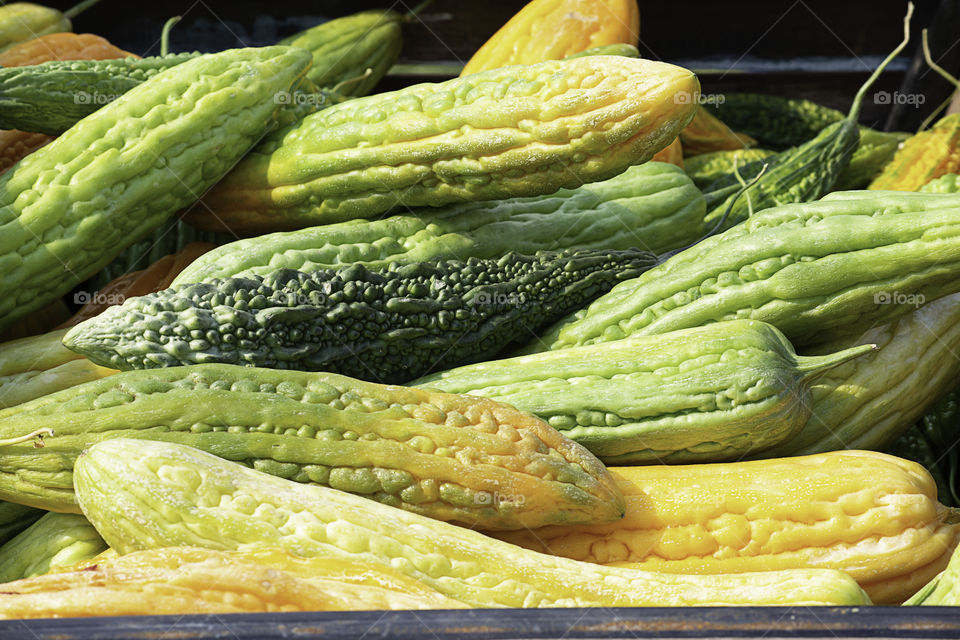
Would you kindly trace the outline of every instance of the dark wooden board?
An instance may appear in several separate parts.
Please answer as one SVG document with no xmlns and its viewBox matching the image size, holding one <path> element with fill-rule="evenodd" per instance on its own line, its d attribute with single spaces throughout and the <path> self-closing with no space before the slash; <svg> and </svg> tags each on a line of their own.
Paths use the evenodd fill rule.
<svg viewBox="0 0 960 640">
<path fill-rule="evenodd" d="M 357 639 L 370 640 L 507 640 L 585 639 L 752 638 L 774 640 L 779 638 L 834 639 L 856 638 L 913 639 L 960 638 L 960 607 L 880 607 L 858 608 L 798 607 L 749 607 L 745 608 L 631 608 L 417 611 L 205 615 L 67 619 L 44 619 L 0 622 L 0 637 L 4 640 L 259 640 Z"/>
</svg>

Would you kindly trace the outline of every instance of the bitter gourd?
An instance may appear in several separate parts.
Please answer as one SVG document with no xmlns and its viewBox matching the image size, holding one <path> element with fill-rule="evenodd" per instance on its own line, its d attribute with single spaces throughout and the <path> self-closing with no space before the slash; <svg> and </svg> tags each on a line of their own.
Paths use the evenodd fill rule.
<svg viewBox="0 0 960 640">
<path fill-rule="evenodd" d="M 780 332 L 761 321 L 737 320 L 653 336 L 480 363 L 435 374 L 414 382 L 414 386 L 487 397 L 535 414 L 609 464 L 642 464 L 725 461 L 768 448 L 794 435 L 810 417 L 809 385 L 831 368 L 872 350 L 869 345 L 818 357 L 798 356 Z"/>
<path fill-rule="evenodd" d="M 30 442 L 0 446 L 0 498 L 59 511 L 76 511 L 72 471 L 76 456 L 97 441 L 119 437 L 163 440 L 191 445 L 298 482 L 324 484 L 432 517 L 492 528 L 514 528 L 549 523 L 607 521 L 622 517 L 623 501 L 601 463 L 592 454 L 531 415 L 484 399 L 367 383 L 332 374 L 274 370 L 230 365 L 200 365 L 147 371 L 130 371 L 55 393 L 0 412 L 0 440 L 23 437 L 42 429 L 53 429 L 38 449 Z"/>
<path fill-rule="evenodd" d="M 0 53 L 0 67 L 12 67 L 32 65 L 55 60 L 98 60 L 130 57 L 139 58 L 134 54 L 120 49 L 100 36 L 88 33 L 80 34 L 63 32 L 49 34 L 31 39 L 12 46 Z"/>
<path fill-rule="evenodd" d="M 81 514 L 47 513 L 26 529 L 0 547 L 0 583 L 41 575 L 58 568 L 64 568 L 91 559 L 108 548 L 93 526 Z"/>
<path fill-rule="evenodd" d="M 491 70 L 436 84 L 419 84 L 392 92 L 349 100 L 307 116 L 296 125 L 273 132 L 202 199 L 186 220 L 202 229 L 227 229 L 246 234 L 282 230 L 374 216 L 399 206 L 437 206 L 457 202 L 540 195 L 612 177 L 633 164 L 644 162 L 674 139 L 693 114 L 699 89 L 697 78 L 687 70 L 667 64 L 617 56 L 590 56 Z M 676 100 L 679 95 L 691 96 L 692 103 Z"/>
<path fill-rule="evenodd" d="M 312 371 L 329 371 L 367 380 L 399 384 L 429 372 L 489 358 L 593 300 L 618 283 L 641 274 L 656 263 L 656 255 L 646 251 L 567 250 L 526 256 L 510 252 L 501 258 L 400 265 L 377 272 L 357 264 L 335 270 L 299 271 L 282 269 L 263 277 L 235 278 L 175 287 L 127 300 L 72 328 L 63 338 L 64 345 L 99 365 L 128 370 L 213 362 Z"/>
<path fill-rule="evenodd" d="M 6 68 L 0 68 L 0 129 L 16 129 L 53 135 L 62 134 L 81 120 L 149 79 L 166 70 L 198 57 L 198 52 L 142 58 L 123 58 L 103 60 L 57 60 L 34 65 Z"/>
<path fill-rule="evenodd" d="M 929 181 L 960 170 L 960 114 L 951 114 L 943 118 L 929 129 L 918 133 L 906 140 L 876 178 L 867 187 L 873 190 L 897 190 L 914 191 L 919 189 Z"/>
<path fill-rule="evenodd" d="M 495 534 L 498 538 L 539 552 L 548 552 L 581 561 L 672 573 L 710 574 L 809 568 L 828 568 L 843 571 L 858 581 L 876 604 L 895 604 L 903 601 L 946 565 L 960 533 L 957 512 L 938 503 L 935 485 L 922 467 L 908 461 L 870 451 L 839 451 L 816 455 L 736 463 L 671 466 L 614 467 L 610 470 L 628 501 L 625 518 L 609 524 L 554 527 Z"/>
<path fill-rule="evenodd" d="M 735 150 L 717 151 L 684 158 L 684 170 L 691 178 L 697 187 L 703 189 L 717 180 L 732 174 L 735 164 L 743 177 L 744 166 L 752 162 L 765 159 L 777 154 L 773 151 L 766 149 L 739 149 Z"/>
<path fill-rule="evenodd" d="M 197 57 L 158 74 L 86 118 L 50 144 L 33 153 L 0 177 L 0 270 L 4 275 L 0 288 L 0 328 L 53 301 L 101 269 L 124 248 L 159 226 L 173 213 L 192 202 L 262 137 L 279 107 L 272 97 L 297 83 L 309 64 L 309 52 L 287 46 L 233 50 Z"/>
<path fill-rule="evenodd" d="M 866 127 L 860 127 L 860 138 L 859 143 L 846 168 L 841 171 L 833 188 L 835 190 L 863 189 L 891 160 L 902 142 L 909 137 L 909 134 L 897 132 L 882 132 Z"/>
<path fill-rule="evenodd" d="M 956 550 L 952 556 L 946 568 L 932 579 L 905 602 L 904 606 L 949 606 L 953 607 L 960 606 L 960 550 Z"/>
<path fill-rule="evenodd" d="M 85 0 L 64 12 L 53 8 L 29 2 L 19 2 L 5 3 L 0 9 L 0 51 L 17 43 L 44 35 L 54 33 L 72 31 L 72 19 L 100 0 Z"/>
<path fill-rule="evenodd" d="M 640 16 L 636 0 L 531 0 L 478 49 L 464 66 L 461 76 L 515 64 L 533 64 L 548 60 L 566 58 L 588 49 L 609 45 L 636 44 L 639 36 Z"/>
<path fill-rule="evenodd" d="M 665 163 L 651 162 L 633 166 L 614 178 L 539 197 L 463 203 L 375 220 L 358 220 L 241 240 L 216 248 L 186 268 L 173 285 L 230 277 L 264 275 L 281 268 L 309 271 L 359 263 L 370 268 L 386 268 L 391 262 L 406 263 L 448 259 L 497 258 L 510 251 L 529 255 L 541 250 L 561 250 L 570 248 L 622 250 L 637 246 L 659 254 L 695 241 L 703 234 L 704 197 L 680 168 Z"/>
<path fill-rule="evenodd" d="M 909 39 L 909 20 L 913 10 L 910 4 L 904 24 L 904 40 L 876 69 L 858 91 L 847 115 L 840 121 L 826 126 L 812 139 L 796 147 L 784 151 L 772 158 L 765 172 L 753 181 L 741 195 L 739 189 L 707 212 L 706 221 L 708 228 L 723 222 L 722 228 L 728 228 L 744 220 L 755 211 L 790 203 L 811 201 L 821 197 L 830 191 L 842 171 L 847 168 L 854 152 L 861 141 L 857 121 L 862 101 L 867 91 L 885 67 L 905 46 Z"/>
<path fill-rule="evenodd" d="M 166 546 L 189 545 L 228 550 L 264 545 L 281 546 L 301 556 L 329 555 L 386 564 L 446 595 L 475 607 L 632 606 L 782 604 L 864 604 L 870 601 L 851 578 L 834 570 L 806 570 L 709 576 L 674 575 L 594 565 L 525 550 L 474 531 L 421 517 L 324 487 L 300 485 L 266 475 L 182 445 L 117 439 L 94 444 L 77 462 L 76 486 L 83 511 L 119 553 Z"/>
<path fill-rule="evenodd" d="M 960 174 L 953 173 L 949 173 L 928 182 L 917 190 L 925 193 L 957 193 L 960 189 Z"/>
<path fill-rule="evenodd" d="M 876 323 L 888 321 L 915 310 L 919 299 L 927 302 L 960 291 L 960 199 L 957 195 L 852 191 L 832 193 L 818 202 L 786 205 L 761 211 L 743 223 L 675 255 L 638 278 L 620 284 L 580 312 L 569 317 L 528 346 L 527 351 L 562 348 L 654 334 L 735 318 L 750 318 L 771 323 L 783 332 L 795 345 L 807 345 L 861 332 Z"/>
<path fill-rule="evenodd" d="M 730 92 L 724 94 L 723 99 L 705 104 L 703 108 L 709 110 L 727 125 L 756 139 L 761 147 L 780 150 L 804 144 L 818 135 L 823 129 L 844 119 L 845 115 L 840 111 L 823 106 L 809 100 L 762 94 Z"/>
<path fill-rule="evenodd" d="M 371 91 L 398 59 L 401 49 L 401 15 L 393 11 L 366 11 L 328 21 L 284 39 L 276 44 L 304 48 L 312 53 L 314 59 L 306 77 L 319 88 L 332 89 L 344 82 L 339 93 L 344 96 L 364 96 Z"/>
<path fill-rule="evenodd" d="M 278 548 L 253 548 L 243 551 L 218 551 L 194 547 L 176 547 L 137 552 L 106 558 L 101 554 L 89 566 L 4 584 L 0 597 L 0 619 L 67 617 L 200 614 L 313 611 L 444 609 L 462 609 L 466 606 L 382 564 L 322 556 L 303 558 Z"/>
<path fill-rule="evenodd" d="M 858 344 L 875 343 L 879 349 L 864 357 L 838 367 L 819 379 L 811 389 L 811 418 L 799 433 L 763 454 L 768 457 L 810 454 L 846 448 L 879 450 L 888 446 L 922 416 L 927 408 L 952 387 L 960 375 L 960 359 L 956 355 L 960 350 L 960 294 L 954 294 L 932 302 L 888 324 L 869 329 L 860 336 L 817 345 L 807 352 L 824 354 Z"/>
<path fill-rule="evenodd" d="M 0 408 L 10 407 L 56 391 L 113 374 L 115 370 L 98 366 L 63 346 L 61 341 L 67 330 L 63 329 L 0 344 Z"/>
</svg>

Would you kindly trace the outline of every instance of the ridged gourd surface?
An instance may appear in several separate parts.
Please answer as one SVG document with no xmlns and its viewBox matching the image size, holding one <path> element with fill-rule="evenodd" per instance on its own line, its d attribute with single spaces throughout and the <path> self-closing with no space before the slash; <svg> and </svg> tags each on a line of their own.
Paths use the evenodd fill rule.
<svg viewBox="0 0 960 640">
<path fill-rule="evenodd" d="M 217 549 L 242 549 L 265 544 L 283 547 L 301 556 L 333 555 L 386 564 L 464 603 L 483 607 L 704 605 L 775 604 L 865 604 L 870 601 L 850 578 L 836 571 L 808 570 L 701 577 L 647 572 L 593 565 L 527 551 L 470 530 L 407 513 L 326 488 L 299 485 L 258 473 L 190 448 L 164 443 L 116 439 L 93 446 L 78 460 L 77 485 L 83 511 L 118 552 L 186 544 Z"/>
<path fill-rule="evenodd" d="M 617 56 L 590 56 L 568 60 L 496 69 L 437 84 L 419 84 L 393 92 L 350 100 L 306 117 L 297 125 L 274 132 L 202 199 L 207 210 L 191 216 L 190 223 L 247 233 L 293 228 L 373 216 L 397 206 L 439 206 L 453 202 L 539 195 L 611 177 L 644 160 L 669 143 L 692 116 L 696 105 L 679 101 L 678 95 L 696 97 L 700 88 L 693 73 L 675 66 Z"/>
<path fill-rule="evenodd" d="M 0 438 L 23 436 L 43 427 L 55 430 L 40 450 L 27 443 L 0 448 L 0 497 L 59 511 L 76 511 L 72 471 L 76 457 L 95 442 L 120 436 L 185 443 L 295 482 L 324 484 L 431 517 L 496 528 L 517 528 L 541 523 L 606 521 L 622 517 L 622 500 L 600 461 L 532 415 L 485 399 L 367 383 L 332 374 L 285 371 L 228 365 L 198 365 L 157 370 L 124 372 L 0 411 Z"/>
<path fill-rule="evenodd" d="M 0 289 L 0 327 L 52 301 L 101 269 L 123 248 L 162 223 L 171 214 L 195 200 L 208 186 L 220 178 L 267 130 L 278 107 L 269 97 L 297 82 L 309 64 L 309 52 L 287 47 L 269 47 L 258 49 L 233 50 L 196 58 L 159 74 L 99 110 L 42 149 L 31 154 L 0 177 L 0 271 L 4 274 Z"/>
<path fill-rule="evenodd" d="M 490 358 L 507 346 L 532 336 L 540 329 L 609 290 L 616 282 L 635 277 L 656 263 L 656 256 L 643 250 L 545 252 L 531 257 L 510 253 L 499 259 L 416 263 L 374 272 L 361 265 L 307 273 L 290 270 L 276 271 L 264 277 L 241 278 L 187 285 L 132 298 L 69 330 L 63 344 L 100 364 L 121 369 L 140 369 L 216 362 L 287 369 L 324 370 L 379 382 L 402 383 L 429 371 Z"/>
<path fill-rule="evenodd" d="M 551 552 L 571 559 L 675 573 L 713 574 L 808 567 L 829 568 L 847 572 L 862 585 L 876 603 L 893 604 L 903 601 L 945 566 L 957 541 L 959 517 L 938 503 L 935 482 L 920 465 L 888 455 L 867 451 L 846 450 L 816 455 L 736 463 L 680 466 L 610 467 L 628 502 L 625 519 L 608 524 L 559 527 L 495 534 L 498 538 L 541 552 Z"/>
<path fill-rule="evenodd" d="M 238 240 L 208 253 L 189 265 L 173 283 L 178 285 L 236 276 L 264 275 L 282 268 L 310 271 L 359 263 L 371 268 L 385 268 L 391 263 L 429 262 L 440 259 L 497 258 L 509 251 L 525 254 L 570 248 L 622 250 L 637 246 L 657 253 L 674 249 L 699 238 L 703 234 L 704 198 L 681 169 L 664 163 L 650 162 L 630 167 L 619 176 L 573 189 L 562 189 L 550 195 L 453 204 L 380 219 L 350 221 Z"/>
<path fill-rule="evenodd" d="M 747 318 L 765 321 L 780 329 L 796 346 L 861 332 L 875 322 L 887 321 L 916 309 L 917 295 L 928 302 L 960 290 L 960 198 L 952 194 L 913 194 L 886 192 L 866 199 L 860 191 L 834 192 L 818 202 L 788 205 L 761 211 L 742 224 L 678 254 L 639 277 L 620 284 L 582 311 L 566 318 L 528 346 L 529 352 L 616 340 L 635 335 L 651 335 L 716 321 Z"/>
</svg>

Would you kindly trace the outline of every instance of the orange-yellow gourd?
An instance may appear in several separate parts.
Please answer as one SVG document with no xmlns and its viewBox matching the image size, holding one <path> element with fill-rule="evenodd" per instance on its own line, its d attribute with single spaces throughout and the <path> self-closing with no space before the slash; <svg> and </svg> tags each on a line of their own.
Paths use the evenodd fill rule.
<svg viewBox="0 0 960 640">
<path fill-rule="evenodd" d="M 673 573 L 712 574 L 804 568 L 840 569 L 856 579 L 876 604 L 896 604 L 909 597 L 946 566 L 958 537 L 957 514 L 937 503 L 935 482 L 921 465 L 884 454 L 850 450 L 800 457 L 720 464 L 609 468 L 628 503 L 624 519 L 606 525 L 551 527 L 493 535 L 531 549 L 585 561 Z"/>
<path fill-rule="evenodd" d="M 684 166 L 683 161 L 684 151 L 679 136 L 673 142 L 653 156 L 651 161 L 662 162 L 673 164 L 681 168 Z"/>
<path fill-rule="evenodd" d="M 5 172 L 27 155 L 38 149 L 54 139 L 54 137 L 39 133 L 16 130 L 0 130 L 0 174 Z"/>
<path fill-rule="evenodd" d="M 80 34 L 64 32 L 48 34 L 14 45 L 0 53 L 0 67 L 12 67 L 32 65 L 54 60 L 99 60 L 129 57 L 140 57 L 115 46 L 101 36 L 88 33 Z"/>
<path fill-rule="evenodd" d="M 934 126 L 907 139 L 868 187 L 873 190 L 892 190 L 915 191 L 932 180 L 947 174 L 960 171 L 960 114 L 951 114 L 938 121 Z"/>
<path fill-rule="evenodd" d="M 590 48 L 621 43 L 637 44 L 640 25 L 639 10 L 636 0 L 534 0 L 526 5 L 490 38 L 464 66 L 461 76 L 514 64 L 532 64 L 548 60 L 561 59 Z"/>
<path fill-rule="evenodd" d="M 725 124 L 706 109 L 698 108 L 692 120 L 681 132 L 679 137 L 683 145 L 683 154 L 689 156 L 718 151 L 744 149 L 756 146 L 756 140 L 744 134 L 734 132 Z"/>
<path fill-rule="evenodd" d="M 300 558 L 280 549 L 260 548 L 243 551 L 218 551 L 189 547 L 179 547 L 136 552 L 121 556 L 105 553 L 83 569 L 54 573 L 4 584 L 0 598 L 0 619 L 210 613 L 466 608 L 465 604 L 442 595 L 418 581 L 382 565 L 332 557 Z"/>
</svg>

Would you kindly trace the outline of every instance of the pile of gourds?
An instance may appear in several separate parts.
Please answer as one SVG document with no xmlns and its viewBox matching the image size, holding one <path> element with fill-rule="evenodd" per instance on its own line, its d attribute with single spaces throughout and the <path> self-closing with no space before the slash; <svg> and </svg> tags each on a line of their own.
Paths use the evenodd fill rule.
<svg viewBox="0 0 960 640">
<path fill-rule="evenodd" d="M 635 0 L 533 0 L 488 41 L 453 80 L 367 96 L 400 55 L 402 23 L 416 16 L 376 10 L 329 21 L 269 47 L 137 58 L 93 35 L 73 35 L 60 13 L 21 3 L 0 8 L 0 201 L 0 325 L 10 338 L 0 352 L 0 618 L 253 611 L 582 606 L 960 604 L 960 520 L 954 483 L 960 427 L 960 203 L 955 116 L 913 136 L 876 131 L 856 124 L 862 97 L 905 40 L 862 86 L 847 115 L 805 101 L 744 94 L 701 105 L 699 80 L 685 68 L 638 58 L 639 11 Z"/>
</svg>

